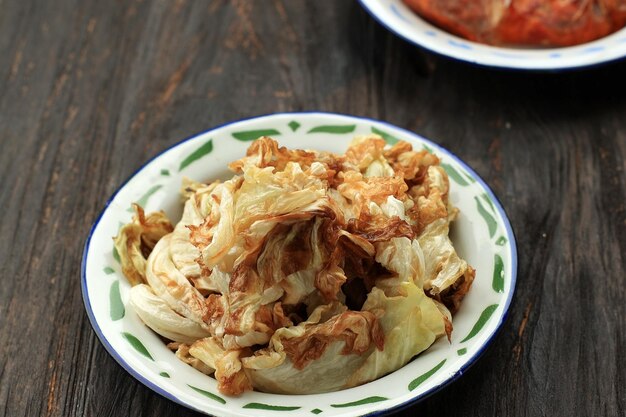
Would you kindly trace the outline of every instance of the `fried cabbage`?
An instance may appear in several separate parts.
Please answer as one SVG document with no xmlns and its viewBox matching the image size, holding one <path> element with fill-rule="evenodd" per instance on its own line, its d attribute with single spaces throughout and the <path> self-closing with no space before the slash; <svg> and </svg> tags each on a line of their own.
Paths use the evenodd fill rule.
<svg viewBox="0 0 626 417">
<path fill-rule="evenodd" d="M 448 203 L 449 181 L 436 156 L 426 151 L 416 152 L 408 143 L 400 141 L 390 148 L 379 135 L 356 137 L 344 155 L 304 150 L 289 150 L 267 136 L 253 142 L 245 157 L 228 165 L 235 173 L 229 181 L 204 184 L 186 180 L 183 185 L 184 209 L 182 218 L 174 228 L 161 212 L 145 216 L 140 206 L 133 221 L 122 228 L 114 241 L 125 273 L 132 285 L 129 302 L 143 322 L 167 341 L 178 358 L 204 373 L 216 377 L 220 392 L 233 396 L 252 389 L 271 393 L 304 394 L 334 391 L 367 383 L 401 367 L 443 335 L 450 337 L 453 315 L 470 287 L 476 272 L 458 256 L 449 238 L 449 226 L 459 211 Z"/>
</svg>

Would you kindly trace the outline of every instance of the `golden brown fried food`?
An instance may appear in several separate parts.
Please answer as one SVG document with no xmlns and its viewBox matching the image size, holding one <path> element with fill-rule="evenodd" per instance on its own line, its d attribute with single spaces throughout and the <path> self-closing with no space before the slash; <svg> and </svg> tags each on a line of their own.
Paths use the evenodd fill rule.
<svg viewBox="0 0 626 417">
<path fill-rule="evenodd" d="M 157 333 L 174 343 L 170 345 L 180 359 L 204 373 L 215 375 L 220 392 L 234 396 L 252 388 L 268 392 L 301 394 L 332 391 L 365 383 L 397 369 L 452 330 L 451 316 L 472 284 L 474 270 L 457 255 L 448 236 L 449 225 L 458 211 L 448 205 L 449 181 L 436 156 L 425 151 L 415 152 L 409 143 L 399 142 L 390 148 L 380 136 L 356 137 L 343 156 L 324 152 L 285 149 L 266 136 L 252 143 L 245 157 L 229 165 L 235 174 L 228 182 L 207 184 L 186 182 L 182 190 L 187 199 L 181 221 L 155 244 L 149 245 L 149 256 L 137 248 L 137 234 L 145 230 L 148 219 L 139 208 L 138 218 L 121 230 L 116 242 L 126 263 L 139 266 L 123 270 L 133 283 L 146 282 L 131 289 L 131 302 L 140 318 Z"/>
</svg>

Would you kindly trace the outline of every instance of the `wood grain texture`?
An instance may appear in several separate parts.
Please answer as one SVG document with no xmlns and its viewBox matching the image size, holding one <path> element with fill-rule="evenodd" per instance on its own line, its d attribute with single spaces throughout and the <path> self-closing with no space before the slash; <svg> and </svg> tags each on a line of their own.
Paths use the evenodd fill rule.
<svg viewBox="0 0 626 417">
<path fill-rule="evenodd" d="M 531 74 L 478 68 L 431 55 L 389 34 L 352 1 L 190 1 L 0 0 L 0 278 L 0 416 L 195 416 L 193 412 L 164 399 L 138 383 L 109 357 L 90 327 L 82 303 L 79 280 L 83 244 L 90 227 L 110 193 L 144 161 L 184 137 L 234 119 L 280 111 L 317 109 L 380 118 L 439 142 L 470 164 L 493 188 L 509 214 L 518 239 L 519 273 L 517 289 L 507 322 L 483 357 L 457 382 L 398 415 L 519 416 L 625 415 L 626 411 L 626 165 L 626 61 L 594 69 L 557 74 Z"/>
</svg>

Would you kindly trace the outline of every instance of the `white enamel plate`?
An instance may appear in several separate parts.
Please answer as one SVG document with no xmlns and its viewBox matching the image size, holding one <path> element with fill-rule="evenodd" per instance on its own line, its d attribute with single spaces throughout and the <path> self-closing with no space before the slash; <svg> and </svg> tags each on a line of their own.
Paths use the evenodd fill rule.
<svg viewBox="0 0 626 417">
<path fill-rule="evenodd" d="M 534 70 L 554 70 L 592 66 L 626 57 L 626 28 L 598 40 L 576 46 L 559 48 L 516 48 L 492 46 L 469 41 L 451 34 L 431 24 L 417 15 L 400 0 L 360 0 L 360 2 L 371 15 L 389 30 L 412 43 L 442 55 L 476 64 L 493 67 Z"/>
<path fill-rule="evenodd" d="M 492 192 L 473 170 L 452 154 L 436 144 L 407 131 L 379 121 L 326 113 L 286 113 L 259 117 L 224 125 L 180 142 L 158 155 L 141 168 L 110 198 L 87 238 L 82 265 L 82 289 L 85 306 L 93 328 L 107 350 L 120 365 L 141 382 L 163 396 L 190 408 L 216 416 L 350 416 L 387 412 L 416 401 L 441 388 L 461 375 L 479 356 L 492 339 L 504 320 L 514 292 L 517 260 L 514 236 L 504 211 Z M 159 338 L 141 322 L 127 303 L 130 286 L 121 272 L 112 241 L 120 226 L 131 219 L 130 203 L 139 202 L 148 212 L 163 209 L 175 223 L 181 216 L 179 189 L 183 176 L 202 181 L 228 177 L 227 163 L 243 156 L 251 141 L 261 135 L 271 136 L 287 147 L 344 152 L 353 135 L 378 133 L 390 143 L 400 139 L 410 142 L 417 151 L 425 148 L 439 156 L 451 180 L 450 202 L 462 211 L 452 228 L 452 238 L 458 251 L 477 271 L 475 281 L 460 310 L 454 317 L 451 343 L 444 337 L 404 367 L 371 383 L 338 392 L 313 395 L 282 395 L 248 392 L 236 398 L 218 393 L 216 381 L 178 360 Z"/>
</svg>

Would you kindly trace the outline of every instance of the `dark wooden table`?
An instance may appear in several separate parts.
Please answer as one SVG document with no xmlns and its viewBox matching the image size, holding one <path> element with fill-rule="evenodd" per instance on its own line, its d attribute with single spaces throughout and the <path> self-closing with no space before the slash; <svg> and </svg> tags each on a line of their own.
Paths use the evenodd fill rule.
<svg viewBox="0 0 626 417">
<path fill-rule="evenodd" d="M 623 416 L 626 412 L 626 61 L 577 72 L 539 74 L 490 70 L 436 57 L 393 36 L 372 20 L 355 1 L 192 1 L 0 0 L 0 274 L 0 416 L 191 416 L 197 414 L 162 398 L 133 379 L 106 353 L 88 323 L 80 293 L 80 266 L 83 244 L 90 227 L 111 192 L 148 158 L 184 137 L 234 119 L 280 111 L 321 110 L 366 116 L 385 120 L 435 140 L 463 158 L 489 183 L 507 210 L 518 239 L 519 259 L 518 285 L 507 322 L 487 352 L 460 380 L 400 415 L 503 416 Z"/>
</svg>

